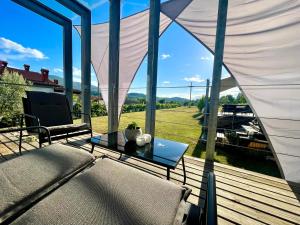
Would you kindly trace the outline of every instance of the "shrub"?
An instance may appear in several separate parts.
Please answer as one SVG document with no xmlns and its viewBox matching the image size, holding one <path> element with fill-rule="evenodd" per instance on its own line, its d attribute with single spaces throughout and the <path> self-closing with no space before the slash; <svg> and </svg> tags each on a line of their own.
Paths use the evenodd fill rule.
<svg viewBox="0 0 300 225">
<path fill-rule="evenodd" d="M 0 116 L 1 126 L 12 126 L 16 125 L 16 120 L 23 111 L 22 103 L 22 99 L 25 95 L 25 91 L 28 90 L 28 86 L 32 85 L 31 82 L 26 82 L 22 75 L 16 72 L 10 72 L 7 70 L 5 70 L 1 78 L 0 85 Z"/>
</svg>

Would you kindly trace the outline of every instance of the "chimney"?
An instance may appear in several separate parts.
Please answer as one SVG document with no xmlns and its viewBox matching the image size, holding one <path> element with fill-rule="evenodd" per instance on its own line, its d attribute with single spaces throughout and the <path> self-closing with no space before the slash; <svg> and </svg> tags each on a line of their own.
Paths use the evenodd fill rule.
<svg viewBox="0 0 300 225">
<path fill-rule="evenodd" d="M 30 69 L 30 65 L 26 64 L 22 65 L 24 66 L 24 70 L 27 71 L 31 70 Z"/>
<path fill-rule="evenodd" d="M 0 61 L 0 67 L 6 68 L 8 64 L 6 61 Z"/>
<path fill-rule="evenodd" d="M 49 70 L 42 68 L 41 71 L 42 76 L 43 80 L 44 81 L 48 81 Z"/>
<path fill-rule="evenodd" d="M 58 80 L 56 79 L 54 79 L 53 82 L 58 85 Z"/>
</svg>

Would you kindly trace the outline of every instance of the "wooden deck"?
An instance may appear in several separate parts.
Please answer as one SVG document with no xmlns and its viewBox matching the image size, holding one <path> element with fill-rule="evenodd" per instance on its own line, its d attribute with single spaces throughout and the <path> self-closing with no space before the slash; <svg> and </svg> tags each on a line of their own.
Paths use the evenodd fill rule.
<svg viewBox="0 0 300 225">
<path fill-rule="evenodd" d="M 204 160 L 186 156 L 185 158 L 187 174 L 187 186 L 192 189 L 192 193 L 188 200 L 192 203 L 203 207 L 203 202 L 206 192 L 206 175 L 208 171 L 212 171 L 216 174 L 217 186 L 217 200 L 218 220 L 219 224 L 276 224 L 280 225 L 291 224 L 300 224 L 300 187 L 290 185 L 284 180 L 241 169 L 234 167 L 217 163 L 212 164 L 204 162 Z M 13 157 L 18 157 L 17 152 L 17 135 L 10 134 L 0 135 L 0 163 Z M 128 157 L 123 156 L 121 160 L 132 166 L 145 171 L 165 178 L 166 172 L 164 168 L 152 164 Z M 70 139 L 67 144 L 79 147 L 85 150 L 90 150 L 91 146 L 86 141 L 87 135 Z M 177 183 L 181 183 L 183 179 L 182 172 L 182 167 L 180 163 L 175 171 L 171 171 L 171 181 Z M 107 154 L 114 158 L 120 155 L 101 148 L 95 148 L 95 155 Z M 23 143 L 23 151 L 30 151 L 38 146 L 37 142 Z M 66 143 L 66 141 L 61 142 Z"/>
</svg>

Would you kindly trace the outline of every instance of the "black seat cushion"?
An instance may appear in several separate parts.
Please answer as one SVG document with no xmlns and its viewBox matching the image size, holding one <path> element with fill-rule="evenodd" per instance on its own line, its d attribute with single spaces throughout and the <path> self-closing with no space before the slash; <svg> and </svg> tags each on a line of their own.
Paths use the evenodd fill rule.
<svg viewBox="0 0 300 225">
<path fill-rule="evenodd" d="M 15 220 L 12 224 L 17 224 L 24 225 L 28 224 L 35 225 L 63 225 L 70 224 L 74 225 L 91 224 L 116 225 L 162 225 L 181 224 L 183 216 L 185 201 L 190 191 L 183 187 L 128 166 L 122 163 L 114 161 L 110 159 L 102 159 L 97 161 L 96 165 L 74 178 L 41 201 L 21 216 Z"/>
<path fill-rule="evenodd" d="M 63 134 L 70 133 L 85 130 L 91 129 L 87 123 L 83 123 L 81 124 L 68 124 L 64 125 L 56 126 L 47 127 L 47 128 L 50 132 L 50 136 Z M 41 132 L 44 134 L 46 134 L 46 131 L 41 129 Z"/>
<path fill-rule="evenodd" d="M 0 164 L 0 218 L 9 211 L 20 205 L 23 201 L 55 183 L 76 170 L 93 161 L 94 157 L 86 151 L 60 144 L 54 144 L 43 148 L 34 150 L 21 156 L 8 161 L 6 161 Z"/>
</svg>

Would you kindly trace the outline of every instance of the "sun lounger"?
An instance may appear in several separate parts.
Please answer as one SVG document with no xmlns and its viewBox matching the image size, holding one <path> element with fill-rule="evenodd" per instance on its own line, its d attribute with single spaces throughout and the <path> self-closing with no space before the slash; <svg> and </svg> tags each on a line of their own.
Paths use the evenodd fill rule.
<svg viewBox="0 0 300 225">
<path fill-rule="evenodd" d="M 34 150 L 30 152 L 26 153 L 21 156 L 7 161 L 0 164 L 0 223 L 6 219 L 29 205 L 44 194 L 50 191 L 54 186 L 70 177 L 90 164 L 94 161 L 94 157 L 89 153 L 79 149 L 60 144 L 53 144 L 43 148 Z"/>
<path fill-rule="evenodd" d="M 108 158 L 99 159 L 90 169 L 89 169 L 75 177 L 45 198 L 30 209 L 12 223 L 23 225 L 29 224 L 33 225 L 74 224 L 97 224 L 114 225 L 123 224 L 164 225 L 183 224 L 186 205 L 185 201 L 191 191 L 186 188 L 149 174 Z"/>
</svg>

